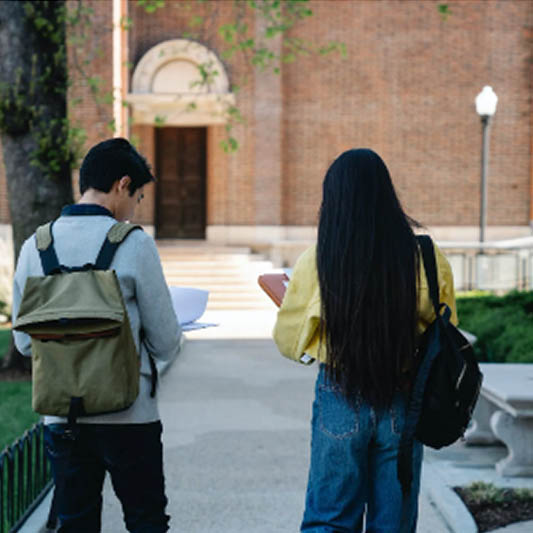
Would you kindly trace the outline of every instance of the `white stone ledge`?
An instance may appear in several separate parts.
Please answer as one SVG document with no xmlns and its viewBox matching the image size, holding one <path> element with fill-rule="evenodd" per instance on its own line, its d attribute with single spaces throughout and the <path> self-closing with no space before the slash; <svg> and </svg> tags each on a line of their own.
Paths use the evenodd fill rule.
<svg viewBox="0 0 533 533">
<path fill-rule="evenodd" d="M 474 412 L 472 427 L 466 432 L 465 437 L 467 444 L 490 444 L 500 441 L 504 443 L 508 450 L 508 455 L 494 466 L 500 475 L 512 477 L 519 476 L 529 477 L 533 475 L 533 364 L 493 363 L 480 365 L 484 378 L 480 397 Z"/>
</svg>

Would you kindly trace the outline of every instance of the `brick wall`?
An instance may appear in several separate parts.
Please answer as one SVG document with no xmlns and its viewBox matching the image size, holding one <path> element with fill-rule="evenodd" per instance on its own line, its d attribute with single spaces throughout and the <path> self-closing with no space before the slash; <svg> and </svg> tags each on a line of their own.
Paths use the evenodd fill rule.
<svg viewBox="0 0 533 533">
<path fill-rule="evenodd" d="M 474 98 L 485 84 L 491 84 L 500 98 L 492 129 L 490 160 L 488 223 L 494 225 L 527 224 L 529 220 L 530 141 L 532 34 L 533 3 L 520 1 L 448 2 L 452 13 L 445 22 L 436 10 L 439 2 L 400 1 L 312 1 L 314 15 L 294 36 L 321 42 L 332 40 L 346 42 L 349 56 L 345 61 L 334 55 L 319 59 L 302 59 L 291 68 L 284 69 L 285 193 L 285 224 L 314 224 L 321 194 L 320 185 L 325 169 L 337 154 L 350 147 L 371 147 L 381 154 L 388 165 L 406 210 L 426 225 L 468 225 L 478 223 L 480 168 L 481 124 L 474 107 Z"/>
<path fill-rule="evenodd" d="M 281 220 L 272 213 L 270 223 L 264 209 L 269 193 L 276 202 L 274 188 L 254 185 L 257 142 L 264 134 L 261 121 L 254 121 L 254 101 L 258 84 L 266 83 L 265 74 L 256 72 L 237 100 L 248 122 L 235 132 L 241 144 L 238 154 L 227 156 L 211 141 L 209 156 L 208 224 L 266 224 L 311 225 L 315 223 L 324 172 L 337 154 L 350 147 L 371 147 L 381 154 L 387 163 L 407 211 L 428 225 L 476 225 L 479 215 L 481 125 L 472 103 L 484 84 L 492 85 L 500 99 L 491 134 L 488 223 L 495 225 L 527 225 L 529 218 L 531 78 L 529 73 L 532 57 L 532 3 L 519 1 L 449 1 L 451 15 L 444 21 L 437 9 L 439 1 L 375 1 L 314 0 L 310 3 L 315 14 L 290 35 L 312 42 L 344 41 L 349 55 L 343 60 L 337 53 L 322 57 L 302 57 L 295 63 L 282 68 L 282 184 L 283 212 Z M 186 11 L 178 1 L 150 16 L 130 2 L 134 22 L 130 37 L 131 58 L 134 63 L 154 44 L 183 35 L 192 14 L 206 15 L 206 6 Z M 213 31 L 203 28 L 197 38 L 212 50 L 220 52 L 222 44 Z M 246 70 L 242 63 L 225 62 L 233 82 Z M 222 3 L 212 27 L 220 26 L 229 11 Z M 261 191 L 263 205 L 258 205 L 257 190 Z M 222 135 L 212 132 L 210 139 Z"/>
<path fill-rule="evenodd" d="M 7 184 L 5 174 L 5 169 L 3 161 L 3 155 L 0 143 L 0 224 L 8 224 L 10 221 L 7 193 Z"/>
<path fill-rule="evenodd" d="M 72 85 L 69 91 L 69 111 L 72 117 L 73 124 L 85 129 L 87 136 L 82 155 L 92 146 L 97 143 L 113 136 L 113 132 L 111 122 L 113 118 L 113 108 L 108 96 L 112 93 L 113 69 L 112 56 L 113 52 L 112 43 L 112 2 L 96 0 L 84 0 L 82 7 L 92 9 L 91 22 L 87 32 L 89 39 L 78 45 L 71 40 L 68 47 L 69 55 L 69 66 Z M 98 94 L 92 94 L 88 78 L 97 77 L 101 79 Z M 75 198 L 79 198 L 78 185 L 78 173 L 75 169 L 73 178 Z M 69 0 L 69 9 L 75 9 L 77 2 Z M 84 64 L 85 60 L 89 60 L 89 64 Z M 78 31 L 75 26 L 73 33 Z"/>
</svg>

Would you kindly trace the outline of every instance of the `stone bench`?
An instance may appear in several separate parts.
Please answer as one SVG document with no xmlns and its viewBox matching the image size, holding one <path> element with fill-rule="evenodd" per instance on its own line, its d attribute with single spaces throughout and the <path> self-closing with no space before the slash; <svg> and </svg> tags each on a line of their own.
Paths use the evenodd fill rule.
<svg viewBox="0 0 533 533">
<path fill-rule="evenodd" d="M 496 464 L 496 471 L 503 476 L 533 476 L 533 364 L 497 363 L 486 363 L 480 365 L 484 378 L 479 400 L 474 412 L 472 426 L 467 430 L 465 437 L 467 444 L 492 444 L 500 441 L 505 444 L 509 452 L 507 456 Z"/>
</svg>

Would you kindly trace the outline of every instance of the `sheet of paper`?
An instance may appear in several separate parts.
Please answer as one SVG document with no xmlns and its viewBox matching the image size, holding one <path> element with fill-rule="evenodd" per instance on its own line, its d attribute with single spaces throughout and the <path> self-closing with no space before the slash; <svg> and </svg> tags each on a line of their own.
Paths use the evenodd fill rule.
<svg viewBox="0 0 533 533">
<path fill-rule="evenodd" d="M 188 331 L 192 331 L 200 329 L 204 329 L 210 327 L 215 327 L 219 325 L 214 323 L 190 322 L 192 323 L 183 324 L 182 327 L 182 331 L 186 332 Z"/>
<path fill-rule="evenodd" d="M 192 323 L 198 320 L 204 314 L 207 304 L 209 292 L 205 290 L 195 288 L 170 286 L 169 288 L 175 313 L 181 326 Z"/>
</svg>

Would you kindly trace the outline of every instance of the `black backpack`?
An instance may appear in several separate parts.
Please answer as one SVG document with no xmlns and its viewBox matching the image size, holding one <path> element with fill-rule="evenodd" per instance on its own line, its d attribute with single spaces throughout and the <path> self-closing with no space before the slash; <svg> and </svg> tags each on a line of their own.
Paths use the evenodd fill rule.
<svg viewBox="0 0 533 533">
<path fill-rule="evenodd" d="M 430 237 L 425 235 L 416 237 L 420 245 L 431 299 L 437 316 L 421 337 L 418 346 L 416 361 L 417 368 L 407 409 L 406 422 L 401 438 L 398 460 L 398 477 L 404 493 L 409 492 L 412 479 L 412 460 L 413 442 L 415 437 L 424 444 L 437 449 L 452 444 L 463 435 L 471 419 L 474 408 L 478 398 L 483 376 L 480 371 L 470 343 L 450 321 L 451 311 L 447 305 L 439 302 L 439 291 L 434 248 Z"/>
</svg>

